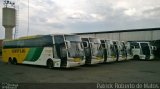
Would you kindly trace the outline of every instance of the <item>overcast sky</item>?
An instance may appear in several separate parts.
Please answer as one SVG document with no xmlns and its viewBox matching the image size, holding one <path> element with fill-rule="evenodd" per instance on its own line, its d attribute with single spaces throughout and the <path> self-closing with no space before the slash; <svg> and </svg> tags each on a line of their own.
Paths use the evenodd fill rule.
<svg viewBox="0 0 160 89">
<path fill-rule="evenodd" d="M 122 30 L 132 29 L 145 28 L 160 27 L 160 0 L 29 0 L 30 1 L 29 5 L 30 13 L 29 17 L 30 21 L 30 24 L 29 35 L 43 34 L 60 33 L 73 33 L 90 32 L 101 31 Z M 19 26 L 18 37 L 27 35 L 28 17 L 28 0 L 15 0 L 15 1 L 19 1 L 19 10 Z M 0 0 L 0 39 L 4 38 L 4 29 L 2 25 L 2 14 L 3 0 Z"/>
</svg>

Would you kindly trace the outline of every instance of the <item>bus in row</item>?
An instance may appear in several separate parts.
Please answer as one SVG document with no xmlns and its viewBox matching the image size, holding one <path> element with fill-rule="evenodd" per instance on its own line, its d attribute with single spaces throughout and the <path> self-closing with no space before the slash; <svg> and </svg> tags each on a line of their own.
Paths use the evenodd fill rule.
<svg viewBox="0 0 160 89">
<path fill-rule="evenodd" d="M 13 40 L 7 40 L 3 42 L 2 58 L 4 62 L 14 64 L 22 64 L 41 65 L 49 67 L 47 68 L 59 67 L 63 67 L 65 68 L 77 66 L 81 65 L 81 62 L 85 61 L 84 58 L 83 49 L 81 45 L 81 39 L 79 36 L 75 35 L 60 35 L 56 34 L 58 35 L 42 35 L 27 37 L 25 37 Z"/>
<path fill-rule="evenodd" d="M 154 58 L 152 51 L 152 48 L 149 43 L 145 42 L 128 42 L 113 40 L 104 40 L 96 38 L 88 37 L 81 37 L 77 35 L 69 34 L 53 34 L 51 35 L 39 35 L 27 37 L 22 37 L 18 39 L 11 40 L 7 40 L 3 41 L 2 58 L 5 63 L 18 64 L 22 64 L 39 65 L 46 66 L 49 68 L 57 67 L 66 68 L 79 66 L 84 65 L 90 65 L 94 64 L 110 62 L 121 61 L 131 59 L 145 59 L 149 60 Z"/>
<path fill-rule="evenodd" d="M 150 60 L 154 59 L 154 56 L 153 51 L 157 49 L 156 48 L 155 46 L 151 46 L 150 42 L 135 41 L 131 41 L 129 42 L 130 44 L 130 49 L 132 54 L 132 58 L 135 59 Z"/>
<path fill-rule="evenodd" d="M 84 49 L 85 59 L 85 61 L 86 59 L 85 64 L 92 64 L 103 63 L 104 60 L 103 55 L 103 50 L 101 46 L 101 42 L 100 39 L 94 38 L 81 38 L 83 43 Z"/>
<path fill-rule="evenodd" d="M 131 59 L 131 56 L 129 52 L 128 53 L 128 48 L 129 48 L 127 44 L 126 46 L 126 43 L 122 41 L 108 40 L 101 40 L 102 47 L 104 48 L 103 52 L 104 56 L 104 62 L 108 62 L 121 61 Z"/>
</svg>

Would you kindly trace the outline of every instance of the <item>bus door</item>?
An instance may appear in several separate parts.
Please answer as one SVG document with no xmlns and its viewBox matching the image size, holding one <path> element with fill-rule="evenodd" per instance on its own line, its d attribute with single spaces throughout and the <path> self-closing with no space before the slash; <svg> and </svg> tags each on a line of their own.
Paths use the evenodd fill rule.
<svg viewBox="0 0 160 89">
<path fill-rule="evenodd" d="M 115 49 L 116 57 L 116 61 L 118 61 L 119 57 L 119 51 L 118 46 L 116 42 L 113 42 L 113 45 Z"/>
<path fill-rule="evenodd" d="M 126 61 L 127 57 L 127 50 L 124 42 L 121 42 L 122 48 L 122 56 Z"/>
<path fill-rule="evenodd" d="M 124 49 L 122 43 L 119 41 L 116 42 L 118 47 L 118 52 L 119 56 L 118 61 L 120 61 L 124 60 Z"/>
<path fill-rule="evenodd" d="M 67 65 L 67 50 L 65 44 L 63 35 L 57 35 L 54 37 L 55 41 L 55 46 L 58 58 L 62 61 L 61 62 L 60 66 L 62 67 L 66 67 Z"/>
<path fill-rule="evenodd" d="M 106 44 L 105 40 L 101 40 L 101 47 L 103 48 L 103 52 L 104 62 L 107 62 L 107 54 L 108 56 L 107 49 L 108 49 Z"/>
<path fill-rule="evenodd" d="M 91 45 L 89 43 L 89 39 L 87 38 L 82 38 L 83 46 L 84 46 L 85 60 L 85 64 L 90 64 L 91 62 L 92 57 L 91 56 Z"/>
<path fill-rule="evenodd" d="M 109 47 L 108 54 L 109 56 L 110 54 L 110 58 L 114 61 L 116 61 L 116 50 L 114 45 L 113 44 L 109 44 L 108 49 Z"/>
<path fill-rule="evenodd" d="M 151 53 L 148 43 L 140 43 L 142 52 L 146 57 L 145 59 L 150 59 L 150 54 L 151 56 L 150 51 Z"/>
<path fill-rule="evenodd" d="M 91 53 L 93 59 L 96 59 L 96 62 L 98 59 L 99 63 L 100 63 L 104 62 L 103 55 L 103 50 L 101 46 L 101 43 L 99 39 L 91 38 L 90 39 L 90 43 L 92 52 L 91 50 L 92 55 Z"/>
<path fill-rule="evenodd" d="M 127 59 L 132 59 L 132 54 L 131 49 L 132 49 L 129 42 L 127 42 L 125 43 L 127 55 Z"/>
</svg>

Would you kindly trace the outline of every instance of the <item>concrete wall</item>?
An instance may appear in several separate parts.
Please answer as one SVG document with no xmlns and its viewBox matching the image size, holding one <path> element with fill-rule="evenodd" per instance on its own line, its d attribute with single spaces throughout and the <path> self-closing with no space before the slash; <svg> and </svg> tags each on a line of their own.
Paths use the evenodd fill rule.
<svg viewBox="0 0 160 89">
<path fill-rule="evenodd" d="M 133 41 L 136 40 L 134 41 L 139 40 L 152 40 L 152 32 L 146 31 L 140 31 L 138 32 L 124 32 L 120 33 L 120 39 L 126 41 L 131 40 Z"/>
<path fill-rule="evenodd" d="M 148 41 L 146 40 L 160 40 L 160 35 L 159 37 L 160 33 L 160 30 L 154 30 L 150 31 L 138 31 L 124 32 L 109 33 L 96 33 L 90 34 L 92 33 L 88 34 L 87 33 L 79 36 L 86 37 L 95 37 L 103 39 L 119 40 L 128 41 L 133 41 L 144 40 Z"/>
<path fill-rule="evenodd" d="M 160 40 L 160 30 L 156 30 L 158 31 L 153 31 L 152 34 L 153 34 L 152 37 L 153 40 Z"/>
<path fill-rule="evenodd" d="M 120 34 L 118 33 L 113 33 L 105 34 L 107 33 L 104 33 L 100 34 L 96 34 L 95 37 L 103 39 L 109 39 L 116 40 L 120 40 Z"/>
</svg>

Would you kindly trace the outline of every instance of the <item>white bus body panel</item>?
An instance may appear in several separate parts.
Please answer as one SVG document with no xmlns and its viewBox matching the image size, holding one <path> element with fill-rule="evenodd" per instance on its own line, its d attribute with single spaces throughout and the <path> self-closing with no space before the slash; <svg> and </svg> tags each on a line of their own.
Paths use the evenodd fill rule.
<svg viewBox="0 0 160 89">
<path fill-rule="evenodd" d="M 33 62 L 29 61 L 24 61 L 23 64 L 27 64 L 38 65 L 46 66 L 47 60 L 49 59 L 53 60 L 54 64 L 54 67 L 60 67 L 60 59 L 57 59 L 53 58 L 53 56 L 52 47 L 45 47 L 42 52 L 38 60 Z"/>
<path fill-rule="evenodd" d="M 108 57 L 106 62 L 115 62 L 116 60 L 116 58 L 114 58 Z"/>
</svg>

